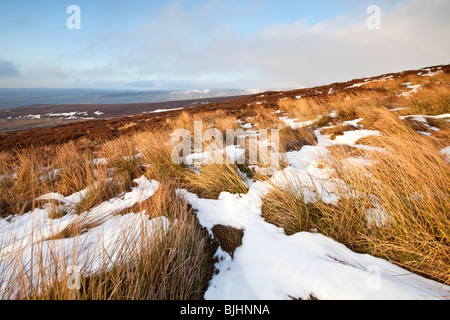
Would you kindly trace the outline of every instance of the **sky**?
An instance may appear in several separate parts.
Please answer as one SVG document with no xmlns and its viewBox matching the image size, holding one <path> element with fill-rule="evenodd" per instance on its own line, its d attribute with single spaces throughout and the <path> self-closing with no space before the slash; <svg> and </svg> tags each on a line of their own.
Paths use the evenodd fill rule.
<svg viewBox="0 0 450 320">
<path fill-rule="evenodd" d="M 274 89 L 307 87 L 400 71 L 450 63 L 450 0 L 318 0 L 314 1 L 292 0 L 102 0 L 16 0 L 0 2 L 0 88 L 85 88 L 151 90 L 182 90 L 212 88 L 235 88 Z M 74 17 L 66 9 L 73 4 L 80 8 L 80 29 L 69 29 L 66 21 Z M 373 12 L 366 11 L 371 4 L 379 7 L 379 28 L 369 28 L 367 22 L 373 18 Z"/>
</svg>

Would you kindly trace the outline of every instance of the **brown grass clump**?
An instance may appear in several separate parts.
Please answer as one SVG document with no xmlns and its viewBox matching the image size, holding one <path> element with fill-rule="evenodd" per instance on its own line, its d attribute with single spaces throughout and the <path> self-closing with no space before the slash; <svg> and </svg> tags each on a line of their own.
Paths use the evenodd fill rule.
<svg viewBox="0 0 450 320">
<path fill-rule="evenodd" d="M 114 178 L 124 184 L 125 188 L 129 188 L 132 184 L 133 180 L 141 176 L 143 172 L 140 166 L 141 165 L 142 157 L 139 153 L 132 139 L 119 138 L 118 139 L 104 143 L 99 152 L 100 157 L 107 159 L 109 165 L 114 171 Z"/>
<path fill-rule="evenodd" d="M 139 147 L 140 154 L 142 155 L 142 163 L 145 167 L 145 174 L 150 179 L 154 179 L 158 181 L 171 181 L 181 183 L 184 178 L 185 165 L 181 164 L 179 165 L 174 163 L 172 159 L 172 150 L 177 142 L 171 142 L 171 138 L 169 133 L 164 131 L 159 131 L 157 132 L 147 132 L 136 135 L 133 140 Z"/>
<path fill-rule="evenodd" d="M 299 119 L 301 121 L 314 120 L 323 115 L 328 114 L 332 111 L 331 108 L 317 99 L 313 98 L 303 98 L 301 99 L 289 99 L 283 100 L 279 102 L 279 106 L 281 110 L 289 115 L 290 117 Z"/>
<path fill-rule="evenodd" d="M 24 287 L 16 291 L 20 295 L 4 297 L 3 298 L 42 300 L 197 300 L 202 299 L 214 269 L 212 257 L 216 248 L 212 245 L 207 232 L 199 226 L 198 222 L 189 206 L 175 195 L 176 185 L 165 184 L 160 187 L 153 197 L 146 202 L 139 205 L 140 209 L 146 211 L 148 219 L 164 216 L 170 219 L 172 226 L 168 229 L 157 229 L 150 233 L 142 233 L 139 244 L 129 241 L 135 237 L 123 231 L 121 235 L 121 244 L 117 244 L 115 263 L 112 267 L 105 264 L 96 273 L 80 277 L 80 289 L 72 289 L 68 287 L 69 275 L 65 271 L 65 261 L 56 255 L 51 257 L 55 260 L 55 272 L 50 280 L 30 289 Z M 24 279 L 16 279 L 18 285 L 24 285 L 29 281 Z M 81 275 L 85 275 L 86 270 L 81 266 L 80 271 Z"/>
<path fill-rule="evenodd" d="M 55 178 L 53 186 L 54 191 L 67 196 L 84 189 L 88 186 L 94 183 L 95 179 L 94 173 L 95 165 L 93 162 L 93 156 L 88 153 L 81 153 L 75 143 L 71 142 L 56 148 L 55 155 L 52 162 L 52 167 L 60 170 Z"/>
<path fill-rule="evenodd" d="M 290 127 L 285 127 L 280 130 L 279 134 L 280 142 L 280 147 L 284 152 L 301 150 L 302 147 L 306 145 L 317 145 L 317 139 L 312 128 L 308 127 L 301 128 L 297 129 L 293 129 Z"/>
<path fill-rule="evenodd" d="M 228 192 L 234 194 L 244 194 L 248 192 L 248 188 L 238 168 L 235 164 L 210 164 L 206 165 L 202 165 L 199 172 L 193 170 L 187 171 L 185 178 L 187 189 L 197 194 L 202 198 L 217 199 L 221 192 Z"/>
<path fill-rule="evenodd" d="M 319 213 L 315 204 L 307 203 L 301 191 L 296 184 L 288 181 L 282 185 L 284 186 L 273 185 L 271 191 L 263 198 L 262 215 L 265 220 L 271 223 L 283 228 L 287 235 L 291 235 L 303 231 L 311 231 L 315 226 Z"/>
<path fill-rule="evenodd" d="M 13 214 L 22 214 L 35 208 L 35 199 L 46 192 L 49 187 L 40 178 L 43 173 L 44 162 L 39 149 L 33 148 L 29 149 L 22 149 L 14 151 L 14 154 L 3 155 L 5 162 L 2 166 L 3 177 L 0 177 L 0 216 L 3 217 Z"/>
<path fill-rule="evenodd" d="M 447 85 L 435 85 L 433 86 L 424 88 L 412 96 L 410 109 L 413 114 L 438 115 L 441 114 L 450 113 L 450 87 Z"/>
<path fill-rule="evenodd" d="M 252 110 L 255 114 L 254 116 L 254 120 L 256 123 L 256 129 L 269 129 L 278 128 L 282 123 L 278 118 L 278 116 L 273 112 L 277 111 L 275 109 L 259 105 Z"/>
<path fill-rule="evenodd" d="M 349 125 L 336 125 L 322 130 L 322 133 L 326 135 L 330 135 L 332 140 L 336 139 L 336 137 L 342 135 L 347 131 L 353 131 L 358 129 L 353 126 Z"/>
<path fill-rule="evenodd" d="M 383 108 L 370 108 L 366 107 L 368 108 L 361 109 L 361 113 L 364 119 L 357 124 L 364 126 L 364 129 L 380 131 L 380 132 L 389 136 L 400 137 L 409 137 L 415 133 L 413 129 L 405 125 L 402 120 L 399 119 L 397 115 L 387 109 Z"/>
<path fill-rule="evenodd" d="M 347 189 L 340 192 L 342 200 L 353 214 L 368 219 L 366 228 L 354 229 L 354 235 L 363 240 L 358 248 L 377 256 L 387 259 L 411 270 L 447 284 L 450 282 L 450 275 L 448 267 L 450 263 L 450 215 L 450 209 L 448 200 L 450 196 L 450 165 L 439 155 L 439 149 L 432 142 L 413 136 L 408 139 L 396 139 L 392 136 L 389 141 L 385 140 L 386 153 L 377 153 L 372 156 L 373 166 L 361 168 L 346 168 L 340 176 L 355 192 L 349 194 Z M 343 220 L 346 210 L 339 210 L 328 214 L 333 224 Z M 367 215 L 374 210 L 378 213 L 371 217 Z M 336 238 L 343 232 L 336 232 L 332 237 Z"/>
</svg>

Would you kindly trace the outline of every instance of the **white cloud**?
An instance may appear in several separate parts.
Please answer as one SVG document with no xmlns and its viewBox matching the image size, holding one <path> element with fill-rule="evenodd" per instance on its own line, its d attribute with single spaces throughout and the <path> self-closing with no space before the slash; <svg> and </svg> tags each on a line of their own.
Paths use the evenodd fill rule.
<svg viewBox="0 0 450 320">
<path fill-rule="evenodd" d="M 450 32 L 450 2 L 446 0 L 414 0 L 401 3 L 388 10 L 382 10 L 382 30 L 369 30 L 366 25 L 367 13 L 362 12 L 360 21 L 347 26 L 344 19 L 324 21 L 314 26 L 307 26 L 300 21 L 287 25 L 273 25 L 261 30 L 251 38 L 238 37 L 224 26 L 219 25 L 207 30 L 199 30 L 199 25 L 192 22 L 204 20 L 209 11 L 182 12 L 176 7 L 171 7 L 159 20 L 139 31 L 149 37 L 145 39 L 140 39 L 134 44 L 140 54 L 121 58 L 121 63 L 151 74 L 157 74 L 159 79 L 181 78 L 200 79 L 206 74 L 211 75 L 211 80 L 219 83 L 227 75 L 234 80 L 235 86 L 260 87 L 278 87 L 305 84 L 310 85 L 349 80 L 353 78 L 399 71 L 410 68 L 418 68 L 430 65 L 449 63 L 450 43 L 447 39 Z M 182 33 L 177 32 L 177 28 L 184 26 Z"/>
<path fill-rule="evenodd" d="M 132 33 L 113 34 L 98 44 L 92 43 L 90 50 L 112 48 L 101 65 L 90 69 L 78 68 L 74 65 L 54 67 L 47 70 L 48 76 L 54 78 L 53 83 L 65 83 L 69 85 L 77 79 L 81 82 L 98 83 L 111 81 L 134 85 L 143 84 L 142 78 L 155 89 L 174 89 L 216 87 L 274 88 L 317 85 L 433 65 L 449 63 L 450 42 L 448 38 L 450 31 L 450 0 L 407 0 L 390 7 L 381 5 L 382 30 L 369 30 L 366 25 L 367 14 L 364 9 L 360 14 L 323 21 L 315 25 L 306 25 L 300 20 L 290 24 L 268 25 L 250 36 L 236 34 L 236 30 L 223 19 L 214 22 L 218 1 L 211 1 L 206 4 L 187 11 L 176 3 L 169 4 L 157 19 L 151 19 L 141 28 Z M 20 70 L 25 82 L 31 73 Z"/>
</svg>

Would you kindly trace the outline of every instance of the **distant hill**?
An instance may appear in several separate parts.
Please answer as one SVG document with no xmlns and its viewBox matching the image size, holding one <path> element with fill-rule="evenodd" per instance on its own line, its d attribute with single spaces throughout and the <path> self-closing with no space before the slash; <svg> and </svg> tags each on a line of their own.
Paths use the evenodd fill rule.
<svg viewBox="0 0 450 320">
<path fill-rule="evenodd" d="M 43 105 L 76 104 L 113 104 L 136 103 L 148 103 L 198 99 L 245 95 L 258 93 L 263 91 L 256 89 L 209 89 L 177 91 L 144 91 L 122 90 L 75 89 L 42 89 L 32 88 L 30 89 L 0 89 L 0 109 L 4 109 L 27 106 Z"/>
</svg>

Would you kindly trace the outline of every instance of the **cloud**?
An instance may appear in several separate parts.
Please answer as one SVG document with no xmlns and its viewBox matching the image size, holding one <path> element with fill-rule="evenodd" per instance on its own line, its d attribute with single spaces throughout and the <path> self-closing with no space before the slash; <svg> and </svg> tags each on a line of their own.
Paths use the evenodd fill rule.
<svg viewBox="0 0 450 320">
<path fill-rule="evenodd" d="M 20 73 L 19 71 L 14 65 L 11 61 L 7 61 L 3 60 L 0 59 L 0 77 L 15 77 L 20 75 Z"/>
<path fill-rule="evenodd" d="M 120 57 L 120 64 L 161 79 L 171 77 L 201 82 L 209 74 L 211 82 L 219 82 L 224 78 L 230 80 L 237 86 L 256 87 L 280 87 L 304 84 L 309 85 L 322 84 L 413 68 L 449 63 L 450 42 L 446 40 L 450 31 L 448 19 L 450 15 L 450 2 L 445 0 L 412 0 L 402 2 L 388 8 L 381 6 L 382 30 L 369 30 L 365 22 L 369 16 L 364 9 L 359 16 L 350 23 L 342 17 L 320 23 L 312 26 L 304 24 L 301 20 L 290 24 L 269 25 L 248 37 L 236 35 L 227 25 L 218 23 L 209 28 L 208 17 L 211 13 L 211 8 L 187 12 L 173 5 L 155 21 L 138 31 L 144 37 L 131 44 L 135 46 L 134 54 Z"/>
<path fill-rule="evenodd" d="M 151 88 L 155 87 L 156 83 L 155 81 L 151 80 L 136 80 L 138 81 L 134 81 L 127 84 L 132 87 L 143 88 Z"/>
<path fill-rule="evenodd" d="M 64 86 L 105 86 L 162 89 L 225 88 L 278 88 L 311 86 L 440 64 L 449 64 L 450 43 L 447 39 L 450 32 L 450 0 L 405 0 L 396 2 L 380 0 L 382 30 L 368 30 L 366 23 L 368 16 L 365 5 L 361 2 L 345 15 L 322 21 L 314 25 L 306 24 L 299 11 L 299 19 L 291 23 L 267 23 L 261 28 L 241 33 L 242 29 L 235 26 L 236 20 L 231 9 L 224 10 L 224 1 L 211 0 L 186 8 L 178 1 L 169 2 L 157 16 L 150 16 L 139 28 L 132 30 L 111 30 L 111 35 L 103 34 L 80 46 L 81 57 L 71 57 L 71 65 L 64 65 L 55 58 L 50 66 L 43 64 L 21 68 L 20 73 L 11 62 L 0 60 L 0 75 L 17 75 L 14 79 L 3 80 L 4 84 L 13 85 L 13 80 L 18 83 L 59 85 Z M 249 21 L 259 19 L 248 12 Z M 241 15 L 239 19 L 246 19 Z"/>
</svg>

